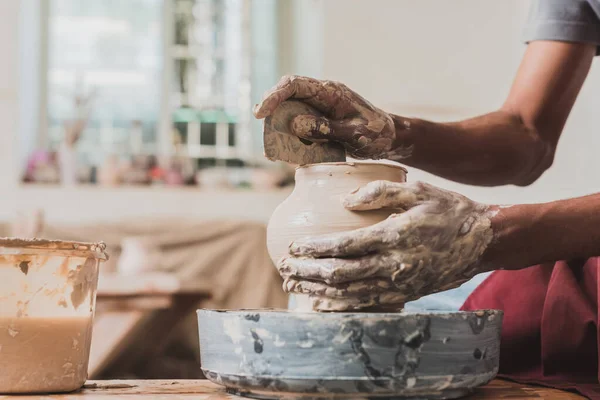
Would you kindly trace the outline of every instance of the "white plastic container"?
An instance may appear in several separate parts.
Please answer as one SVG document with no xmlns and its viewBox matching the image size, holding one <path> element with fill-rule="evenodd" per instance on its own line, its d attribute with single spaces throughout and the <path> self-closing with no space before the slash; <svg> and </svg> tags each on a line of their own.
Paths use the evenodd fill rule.
<svg viewBox="0 0 600 400">
<path fill-rule="evenodd" d="M 0 239 L 0 393 L 35 393 L 70 392 L 82 387 L 87 377 L 99 268 L 99 263 L 108 259 L 104 243 L 84 243 L 30 239 Z"/>
</svg>

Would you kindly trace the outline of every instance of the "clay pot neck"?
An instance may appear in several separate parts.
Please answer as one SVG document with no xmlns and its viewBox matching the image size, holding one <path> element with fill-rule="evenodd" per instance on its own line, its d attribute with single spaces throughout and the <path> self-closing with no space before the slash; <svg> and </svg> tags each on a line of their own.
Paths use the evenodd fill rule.
<svg viewBox="0 0 600 400">
<path fill-rule="evenodd" d="M 302 187 L 307 184 L 314 187 L 315 182 L 325 185 L 329 182 L 334 181 L 354 181 L 387 180 L 399 182 L 404 182 L 406 178 L 406 171 L 402 166 L 369 162 L 341 162 L 339 163 L 328 163 L 312 164 L 296 168 L 295 174 L 296 186 Z"/>
</svg>

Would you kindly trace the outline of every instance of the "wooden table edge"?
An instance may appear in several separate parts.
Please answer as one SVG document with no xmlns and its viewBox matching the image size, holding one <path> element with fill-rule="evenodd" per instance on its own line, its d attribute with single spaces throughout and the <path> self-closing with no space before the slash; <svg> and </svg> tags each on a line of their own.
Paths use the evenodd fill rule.
<svg viewBox="0 0 600 400">
<path fill-rule="evenodd" d="M 182 398 L 193 398 L 197 400 L 226 400 L 241 399 L 241 397 L 227 394 L 224 388 L 207 380 L 197 380 L 174 379 L 170 380 L 89 380 L 80 391 L 69 394 L 53 395 L 39 395 L 19 396 L 18 400 L 40 400 L 44 399 L 79 400 L 104 398 L 133 395 L 137 398 L 141 397 L 150 399 L 158 397 L 163 398 L 167 397 L 175 399 Z M 496 379 L 487 385 L 477 388 L 472 395 L 465 397 L 466 400 L 483 399 L 500 399 L 505 398 L 527 400 L 525 399 L 570 400 L 583 399 L 585 398 L 574 393 L 539 386 L 525 385 L 506 380 Z M 0 399 L 6 399 L 3 395 Z"/>
</svg>

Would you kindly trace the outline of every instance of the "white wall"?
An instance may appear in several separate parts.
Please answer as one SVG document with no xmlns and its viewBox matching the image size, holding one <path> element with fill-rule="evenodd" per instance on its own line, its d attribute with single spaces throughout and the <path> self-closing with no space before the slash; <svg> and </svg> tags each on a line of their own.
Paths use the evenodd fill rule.
<svg viewBox="0 0 600 400">
<path fill-rule="evenodd" d="M 507 93 L 525 47 L 520 38 L 529 5 L 529 1 L 517 0 L 492 1 L 466 0 L 441 1 L 435 0 L 324 0 L 322 4 L 324 27 L 324 54 L 322 77 L 342 81 L 382 108 L 394 113 L 437 120 L 453 120 L 491 111 L 500 106 Z M 567 124 L 553 167 L 537 182 L 529 188 L 504 187 L 491 189 L 471 187 L 448 182 L 413 169 L 409 173 L 409 180 L 424 180 L 458 191 L 484 202 L 535 202 L 574 196 L 600 191 L 600 177 L 597 173 L 596 155 L 600 150 L 600 112 L 600 66 L 595 66 Z"/>
</svg>

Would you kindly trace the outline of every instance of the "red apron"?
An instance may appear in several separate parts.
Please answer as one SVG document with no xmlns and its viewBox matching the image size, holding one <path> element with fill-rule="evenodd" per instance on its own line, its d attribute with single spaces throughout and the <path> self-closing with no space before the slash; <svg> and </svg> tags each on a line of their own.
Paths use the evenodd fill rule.
<svg viewBox="0 0 600 400">
<path fill-rule="evenodd" d="M 596 257 L 585 260 L 543 264 L 516 271 L 496 271 L 477 287 L 462 306 L 461 310 L 494 309 L 504 310 L 499 376 L 521 382 L 574 390 L 591 399 L 600 399 L 598 352 L 599 335 L 598 330 L 598 269 L 600 265 L 600 258 Z"/>
</svg>

